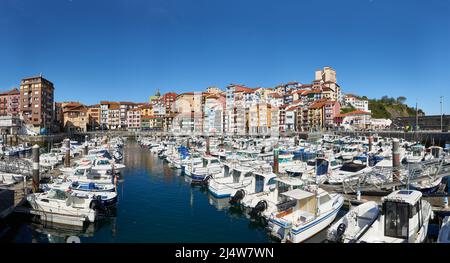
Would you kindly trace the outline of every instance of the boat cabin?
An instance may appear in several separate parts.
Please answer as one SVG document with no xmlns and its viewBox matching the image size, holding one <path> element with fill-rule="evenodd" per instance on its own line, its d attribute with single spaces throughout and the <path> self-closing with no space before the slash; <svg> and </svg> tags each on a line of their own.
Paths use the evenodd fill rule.
<svg viewBox="0 0 450 263">
<path fill-rule="evenodd" d="M 258 169 L 252 173 L 255 179 L 254 182 L 254 191 L 255 193 L 259 193 L 269 191 L 274 191 L 276 187 L 276 182 L 275 180 L 277 176 L 276 174 L 272 173 L 272 170 L 270 166 L 268 166 L 268 169 Z"/>
<path fill-rule="evenodd" d="M 444 149 L 442 147 L 436 146 L 433 146 L 429 147 L 429 150 L 432 157 L 437 159 L 441 158 L 444 153 Z"/>
<path fill-rule="evenodd" d="M 401 190 L 393 192 L 382 199 L 382 214 L 384 217 L 384 236 L 392 238 L 401 239 L 412 241 L 416 238 L 415 236 L 424 223 L 424 218 L 422 206 L 422 195 L 420 191 L 404 190 Z"/>
<path fill-rule="evenodd" d="M 203 167 L 207 167 L 216 166 L 220 166 L 221 163 L 220 162 L 218 158 L 212 157 L 203 157 L 202 159 L 202 163 Z"/>
</svg>

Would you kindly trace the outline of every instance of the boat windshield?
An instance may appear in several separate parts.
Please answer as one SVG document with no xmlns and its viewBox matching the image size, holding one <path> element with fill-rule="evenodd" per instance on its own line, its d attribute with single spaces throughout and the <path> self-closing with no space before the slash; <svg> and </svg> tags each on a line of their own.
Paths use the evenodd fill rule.
<svg viewBox="0 0 450 263">
<path fill-rule="evenodd" d="M 63 191 L 58 189 L 51 189 L 48 194 L 48 198 L 60 200 L 64 200 L 67 199 L 67 195 L 66 192 Z"/>
<path fill-rule="evenodd" d="M 86 169 L 76 169 L 74 175 L 83 175 L 85 170 Z"/>
<path fill-rule="evenodd" d="M 344 152 L 348 153 L 350 152 L 354 152 L 357 150 L 354 148 L 344 148 Z"/>
<path fill-rule="evenodd" d="M 98 160 L 97 163 L 97 165 L 109 165 L 109 161 L 107 160 Z"/>
<path fill-rule="evenodd" d="M 405 203 L 391 202 L 389 201 L 384 203 L 383 207 L 385 216 L 385 236 L 407 239 L 408 238 L 409 224 L 409 204 Z"/>
</svg>

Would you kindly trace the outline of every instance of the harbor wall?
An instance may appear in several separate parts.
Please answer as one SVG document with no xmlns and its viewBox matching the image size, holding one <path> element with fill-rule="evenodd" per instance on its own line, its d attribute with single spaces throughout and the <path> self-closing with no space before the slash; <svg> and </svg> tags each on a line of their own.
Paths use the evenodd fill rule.
<svg viewBox="0 0 450 263">
<path fill-rule="evenodd" d="M 159 137 L 174 136 L 170 133 L 157 131 L 133 132 L 127 131 L 100 131 L 96 132 L 65 133 L 50 135 L 30 136 L 18 135 L 18 143 L 28 142 L 32 144 L 37 144 L 42 147 L 46 147 L 54 143 L 61 143 L 65 138 L 69 138 L 83 142 L 86 134 L 90 138 L 107 136 L 111 137 L 118 136 L 134 138 L 138 136 L 154 136 Z M 450 143 L 450 132 L 428 131 L 409 132 L 399 131 L 337 131 L 331 133 L 336 135 L 356 137 L 357 136 L 362 136 L 377 135 L 383 137 L 404 139 L 410 141 L 419 141 L 428 146 L 435 145 L 445 146 L 446 143 Z M 306 139 L 319 138 L 322 133 L 297 132 L 286 135 L 282 135 L 279 137 L 291 137 L 296 136 L 300 139 Z M 231 136 L 235 138 L 246 138 L 251 137 L 266 138 L 269 136 L 249 136 Z M 13 136 L 8 136 L 7 144 L 10 144 L 12 138 L 13 145 L 16 144 L 16 138 Z M 199 134 L 196 136 L 206 136 L 203 134 Z M 220 135 L 215 135 L 214 137 L 220 137 Z M 193 135 L 184 135 L 187 137 Z"/>
</svg>

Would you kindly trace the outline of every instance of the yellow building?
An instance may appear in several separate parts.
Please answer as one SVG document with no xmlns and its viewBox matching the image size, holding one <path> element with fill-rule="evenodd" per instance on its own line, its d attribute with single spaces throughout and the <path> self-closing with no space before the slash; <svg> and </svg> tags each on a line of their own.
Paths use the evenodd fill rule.
<svg viewBox="0 0 450 263">
<path fill-rule="evenodd" d="M 81 131 L 86 133 L 89 122 L 88 108 L 80 103 L 76 102 L 64 102 L 62 104 L 63 118 L 63 122 L 64 130 L 68 132 Z"/>
<path fill-rule="evenodd" d="M 152 105 L 148 104 L 144 104 L 139 107 L 141 111 L 141 116 L 153 116 L 153 109 Z"/>
</svg>

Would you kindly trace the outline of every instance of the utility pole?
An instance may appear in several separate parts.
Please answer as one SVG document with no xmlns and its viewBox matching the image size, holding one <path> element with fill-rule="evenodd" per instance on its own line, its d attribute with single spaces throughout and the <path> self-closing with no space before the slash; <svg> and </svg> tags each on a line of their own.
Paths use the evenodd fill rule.
<svg viewBox="0 0 450 263">
<path fill-rule="evenodd" d="M 440 119 L 441 133 L 443 130 L 443 100 L 444 96 L 440 96 L 440 100 L 441 112 L 441 121 Z"/>
<path fill-rule="evenodd" d="M 416 125 L 415 130 L 418 131 L 418 103 L 416 99 Z"/>
</svg>

